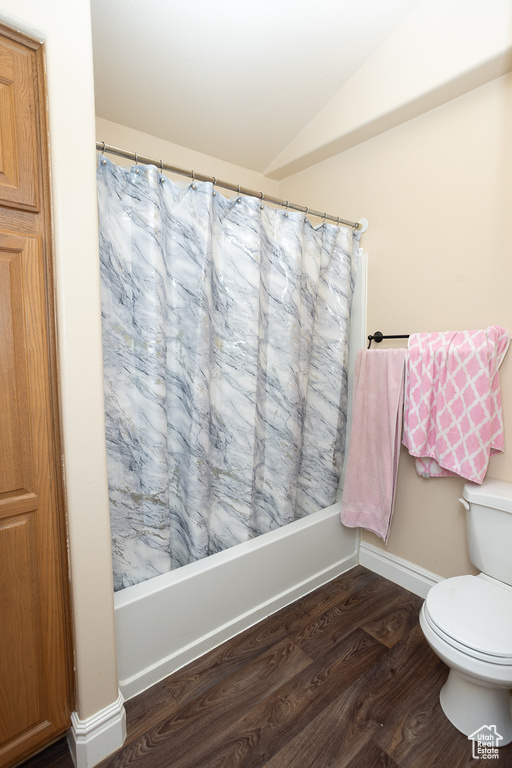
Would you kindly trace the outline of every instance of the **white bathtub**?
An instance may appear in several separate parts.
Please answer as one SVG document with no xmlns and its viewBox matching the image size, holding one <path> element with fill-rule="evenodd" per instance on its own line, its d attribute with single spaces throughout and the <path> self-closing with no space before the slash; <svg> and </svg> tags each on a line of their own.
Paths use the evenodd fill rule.
<svg viewBox="0 0 512 768">
<path fill-rule="evenodd" d="M 358 561 L 358 530 L 343 528 L 339 520 L 339 502 L 308 517 L 250 541 L 181 568 L 115 593 L 115 607 L 119 684 L 124 699 L 129 699 L 201 655 L 276 611 L 356 565 Z"/>
</svg>

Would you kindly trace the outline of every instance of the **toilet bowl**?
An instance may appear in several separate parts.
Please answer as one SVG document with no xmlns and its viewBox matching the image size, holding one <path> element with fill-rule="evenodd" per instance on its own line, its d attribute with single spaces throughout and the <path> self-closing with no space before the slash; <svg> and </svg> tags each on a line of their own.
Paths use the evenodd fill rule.
<svg viewBox="0 0 512 768">
<path fill-rule="evenodd" d="M 455 727 L 468 737 L 484 725 L 494 725 L 500 737 L 499 747 L 512 742 L 512 725 L 509 690 L 512 686 L 512 588 L 483 575 L 455 577 L 441 582 L 430 590 L 420 612 L 420 624 L 427 641 L 434 651 L 450 668 L 449 676 L 440 693 L 440 703 L 445 714 Z"/>
<path fill-rule="evenodd" d="M 484 726 L 493 726 L 500 737 L 494 746 L 504 746 L 512 742 L 512 724 L 510 692 L 512 681 L 512 483 L 486 479 L 481 485 L 466 483 L 461 501 L 467 512 L 467 528 L 470 560 L 481 572 L 476 576 L 467 575 L 449 578 L 431 587 L 420 613 L 420 624 L 427 641 L 436 654 L 446 663 L 450 670 L 447 680 L 440 693 L 440 703 L 445 714 L 455 727 L 469 737 Z"/>
</svg>

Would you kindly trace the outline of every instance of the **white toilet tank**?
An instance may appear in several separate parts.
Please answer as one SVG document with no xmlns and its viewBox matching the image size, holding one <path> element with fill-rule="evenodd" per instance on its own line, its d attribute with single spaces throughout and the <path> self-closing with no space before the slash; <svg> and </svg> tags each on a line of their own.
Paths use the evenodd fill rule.
<svg viewBox="0 0 512 768">
<path fill-rule="evenodd" d="M 466 483 L 463 490 L 463 498 L 468 502 L 467 517 L 467 532 L 470 558 L 472 563 L 483 573 L 512 586 L 512 483 L 490 479 L 485 479 L 481 485 Z"/>
</svg>

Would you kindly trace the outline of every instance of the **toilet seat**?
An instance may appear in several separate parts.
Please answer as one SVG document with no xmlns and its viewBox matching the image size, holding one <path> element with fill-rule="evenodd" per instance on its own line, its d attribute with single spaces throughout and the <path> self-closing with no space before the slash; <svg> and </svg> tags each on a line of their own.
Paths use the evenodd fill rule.
<svg viewBox="0 0 512 768">
<path fill-rule="evenodd" d="M 447 579 L 437 584 L 429 591 L 424 606 L 424 616 L 432 630 L 441 638 L 451 646 L 474 658 L 493 664 L 512 666 L 512 589 L 482 576 L 461 576 Z"/>
</svg>

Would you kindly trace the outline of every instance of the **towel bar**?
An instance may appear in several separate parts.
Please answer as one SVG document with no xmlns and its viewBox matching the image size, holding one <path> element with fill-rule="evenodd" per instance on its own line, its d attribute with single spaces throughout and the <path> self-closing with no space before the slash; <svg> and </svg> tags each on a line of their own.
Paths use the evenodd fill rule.
<svg viewBox="0 0 512 768">
<path fill-rule="evenodd" d="M 381 331 L 376 331 L 375 333 L 370 335 L 367 337 L 369 342 L 367 349 L 370 349 L 372 341 L 379 343 L 384 339 L 390 339 L 409 338 L 410 334 L 396 335 L 383 335 Z"/>
</svg>

